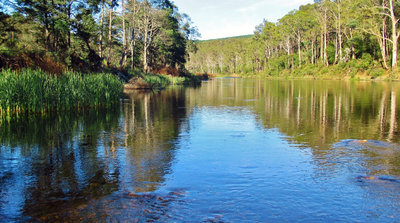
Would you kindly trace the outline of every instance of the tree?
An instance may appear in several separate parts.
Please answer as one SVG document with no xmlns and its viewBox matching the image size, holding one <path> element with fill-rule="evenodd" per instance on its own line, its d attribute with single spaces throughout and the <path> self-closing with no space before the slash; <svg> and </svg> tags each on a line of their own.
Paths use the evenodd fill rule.
<svg viewBox="0 0 400 223">
<path fill-rule="evenodd" d="M 140 33 L 141 37 L 143 41 L 143 68 L 145 72 L 150 72 L 149 65 L 149 50 L 154 40 L 154 38 L 159 32 L 161 28 L 162 22 L 161 22 L 163 11 L 157 10 L 152 7 L 151 3 L 146 0 L 144 0 L 141 6 L 139 25 Z"/>
<path fill-rule="evenodd" d="M 123 35 L 122 39 L 123 43 L 122 56 L 120 62 L 120 66 L 125 67 L 127 59 L 127 44 L 126 27 L 125 25 L 126 21 L 126 13 L 125 0 L 121 0 L 122 2 L 122 29 Z"/>
<path fill-rule="evenodd" d="M 318 6 L 316 12 L 317 10 L 318 19 L 321 25 L 321 32 L 320 30 L 321 38 L 321 46 L 320 44 L 321 52 L 321 57 L 320 57 L 323 64 L 328 65 L 329 65 L 328 57 L 327 52 L 328 43 L 329 23 L 329 7 L 330 1 L 326 0 L 323 0 L 316 4 Z"/>
<path fill-rule="evenodd" d="M 387 62 L 387 40 L 388 42 L 387 34 L 388 30 L 387 23 L 387 16 L 380 13 L 380 9 L 375 7 L 380 3 L 378 1 L 374 0 L 372 1 L 364 1 L 364 7 L 361 16 L 360 14 L 361 18 L 364 22 L 361 24 L 363 25 L 361 29 L 365 32 L 374 35 L 378 40 L 379 45 L 381 50 L 382 58 L 383 65 L 385 69 L 389 69 Z M 382 6 L 385 6 L 385 1 L 382 1 Z"/>
</svg>

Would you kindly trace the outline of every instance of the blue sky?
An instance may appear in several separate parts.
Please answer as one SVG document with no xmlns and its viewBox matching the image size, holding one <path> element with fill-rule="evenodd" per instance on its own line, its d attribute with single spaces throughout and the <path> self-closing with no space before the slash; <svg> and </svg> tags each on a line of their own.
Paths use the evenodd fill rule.
<svg viewBox="0 0 400 223">
<path fill-rule="evenodd" d="M 202 36 L 201 39 L 211 39 L 250 34 L 252 34 L 256 26 L 262 23 L 263 19 L 267 19 L 269 21 L 275 22 L 280 18 L 293 9 L 298 9 L 300 5 L 304 5 L 313 2 L 313 0 L 173 0 L 176 6 L 178 6 L 180 12 L 188 14 L 192 19 L 195 26 L 197 26 Z"/>
</svg>

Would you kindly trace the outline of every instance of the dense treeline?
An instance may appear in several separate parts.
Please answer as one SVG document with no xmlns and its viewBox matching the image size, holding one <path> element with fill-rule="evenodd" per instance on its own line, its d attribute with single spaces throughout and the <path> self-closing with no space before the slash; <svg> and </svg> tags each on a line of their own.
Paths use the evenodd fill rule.
<svg viewBox="0 0 400 223">
<path fill-rule="evenodd" d="M 182 68 L 186 60 L 187 48 L 190 38 L 197 34 L 196 29 L 192 27 L 190 19 L 187 15 L 179 13 L 177 8 L 170 0 L 79 0 L 55 0 L 51 1 L 43 0 L 8 0 L 0 2 L 0 45 L 2 66 L 13 66 L 9 59 L 16 55 L 27 55 L 27 65 L 36 63 L 33 59 L 32 53 L 43 58 L 51 58 L 65 67 L 83 71 L 89 67 L 93 70 L 98 70 L 103 67 L 115 67 L 133 70 L 137 69 L 148 72 L 167 67 Z"/>
<path fill-rule="evenodd" d="M 326 70 L 326 67 L 334 67 L 340 70 L 347 69 L 351 75 L 361 71 L 374 76 L 379 76 L 387 70 L 396 70 L 398 58 L 398 40 L 400 36 L 400 1 L 396 0 L 321 0 L 314 3 L 302 6 L 297 10 L 291 11 L 276 23 L 265 21 L 256 27 L 255 34 L 251 37 L 204 41 L 197 43 L 198 51 L 191 54 L 187 65 L 190 70 L 197 72 L 222 73 L 264 73 L 268 75 L 277 75 L 284 71 L 298 72 L 302 70 L 302 74 L 307 75 L 307 70 L 311 72 L 315 67 Z"/>
</svg>

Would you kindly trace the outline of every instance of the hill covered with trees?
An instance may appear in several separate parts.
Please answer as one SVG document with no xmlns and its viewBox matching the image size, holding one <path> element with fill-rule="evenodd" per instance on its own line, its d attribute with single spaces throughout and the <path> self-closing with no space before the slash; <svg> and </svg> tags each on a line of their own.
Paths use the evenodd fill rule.
<svg viewBox="0 0 400 223">
<path fill-rule="evenodd" d="M 399 26 L 400 10 L 400 1 L 394 0 L 321 0 L 314 3 L 302 6 L 298 10 L 293 10 L 276 22 L 263 21 L 255 30 L 253 36 L 249 37 L 202 41 L 197 42 L 197 51 L 190 54 L 190 59 L 187 63 L 188 69 L 195 72 L 248 74 L 261 73 L 267 75 L 294 75 L 300 76 L 332 73 L 335 75 L 352 77 L 361 74 L 375 78 L 387 74 L 396 76 L 398 67 L 398 40 L 400 36 Z"/>
</svg>

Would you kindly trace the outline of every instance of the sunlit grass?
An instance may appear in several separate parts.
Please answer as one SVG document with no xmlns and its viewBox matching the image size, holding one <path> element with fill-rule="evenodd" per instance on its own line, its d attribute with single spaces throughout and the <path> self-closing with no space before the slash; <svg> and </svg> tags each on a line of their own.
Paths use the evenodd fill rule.
<svg viewBox="0 0 400 223">
<path fill-rule="evenodd" d="M 67 72 L 63 75 L 57 76 L 47 74 L 38 70 L 32 70 L 26 69 L 17 72 L 9 70 L 0 71 L 0 115 L 5 116 L 14 115 L 22 113 L 46 113 L 52 111 L 76 109 L 82 109 L 101 106 L 109 106 L 118 101 L 123 90 L 123 86 L 119 79 L 111 74 L 96 74 L 84 75 L 73 72 Z"/>
<path fill-rule="evenodd" d="M 153 74 L 145 73 L 147 74 L 142 74 L 143 80 L 147 83 L 154 89 L 166 88 L 167 86 L 184 85 L 197 85 L 201 83 L 201 78 L 197 76 L 192 75 L 183 77 L 178 77 L 166 75 L 158 74 Z"/>
</svg>

